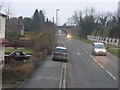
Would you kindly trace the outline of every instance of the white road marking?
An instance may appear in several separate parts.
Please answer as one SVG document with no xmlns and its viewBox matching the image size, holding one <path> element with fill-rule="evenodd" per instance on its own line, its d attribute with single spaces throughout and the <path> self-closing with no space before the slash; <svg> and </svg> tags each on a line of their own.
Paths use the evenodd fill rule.
<svg viewBox="0 0 120 90">
<path fill-rule="evenodd" d="M 89 54 L 90 58 L 91 57 L 93 56 Z"/>
<path fill-rule="evenodd" d="M 99 63 L 98 63 L 100 66 L 101 67 L 104 69 L 104 67 Z"/>
<path fill-rule="evenodd" d="M 62 82 L 63 74 L 62 76 L 63 72 L 63 70 L 64 62 L 62 65 L 61 76 L 60 80 L 59 89 L 62 87 Z"/>
<path fill-rule="evenodd" d="M 81 53 L 76 53 L 77 55 L 81 55 Z"/>
<path fill-rule="evenodd" d="M 87 54 L 90 54 L 88 53 L 90 52 L 86 51 Z"/>
<path fill-rule="evenodd" d="M 103 67 L 105 66 L 103 66 L 94 58 L 93 57 L 90 53 L 83 48 L 82 48 L 94 61 L 102 68 L 115 80 L 117 79 L 108 71 Z"/>
<path fill-rule="evenodd" d="M 63 63 L 62 66 L 61 75 L 59 87 L 59 90 L 61 90 L 61 88 L 66 88 L 66 84 L 67 86 L 66 81 L 66 63 Z"/>
<path fill-rule="evenodd" d="M 66 63 L 64 63 L 64 68 L 63 66 L 64 70 L 63 81 L 62 89 L 63 87 L 65 89 L 67 84 L 66 77 L 67 72 L 66 71 Z"/>
<path fill-rule="evenodd" d="M 92 59 L 96 62 L 98 61 L 94 58 Z"/>
<path fill-rule="evenodd" d="M 116 79 L 109 71 L 106 71 L 115 81 Z"/>
<path fill-rule="evenodd" d="M 96 63 L 97 61 L 97 64 L 107 72 L 115 81 L 117 79 L 108 71 L 103 67 L 105 66 L 102 66 L 94 57 L 93 59 Z"/>
</svg>

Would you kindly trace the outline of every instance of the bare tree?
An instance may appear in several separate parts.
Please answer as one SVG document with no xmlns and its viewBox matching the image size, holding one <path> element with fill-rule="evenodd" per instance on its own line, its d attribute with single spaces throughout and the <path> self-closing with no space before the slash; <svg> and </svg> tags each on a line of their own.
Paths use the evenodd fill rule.
<svg viewBox="0 0 120 90">
<path fill-rule="evenodd" d="M 11 11 L 10 5 L 7 5 L 5 9 L 5 14 L 7 15 L 7 19 L 9 19 L 9 18 L 12 13 L 12 9 Z"/>
<path fill-rule="evenodd" d="M 74 26 L 75 24 L 73 17 L 69 17 L 71 18 L 68 18 L 67 23 L 68 26 Z"/>
<path fill-rule="evenodd" d="M 92 8 L 86 8 L 84 11 L 85 16 L 89 16 L 89 15 L 93 16 L 94 15 L 96 11 L 94 7 L 90 7 Z"/>
<path fill-rule="evenodd" d="M 5 4 L 4 0 L 3 2 L 2 0 L 0 3 L 0 14 L 3 10 L 3 6 L 5 9 L 4 11 L 7 16 L 7 19 L 9 19 L 9 18 L 12 13 L 12 11 L 9 4 Z"/>
<path fill-rule="evenodd" d="M 4 5 L 4 2 L 2 0 L 0 3 L 0 14 L 1 12 L 1 11 Z"/>
</svg>

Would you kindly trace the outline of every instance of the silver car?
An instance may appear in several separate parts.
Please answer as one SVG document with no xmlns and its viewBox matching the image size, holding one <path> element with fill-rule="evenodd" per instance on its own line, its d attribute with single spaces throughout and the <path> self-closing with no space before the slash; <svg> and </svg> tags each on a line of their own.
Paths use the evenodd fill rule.
<svg viewBox="0 0 120 90">
<path fill-rule="evenodd" d="M 61 60 L 67 62 L 67 58 L 68 54 L 67 56 L 67 51 L 66 47 L 62 47 L 58 46 L 59 47 L 56 47 L 53 53 L 53 61 L 56 61 Z"/>
</svg>

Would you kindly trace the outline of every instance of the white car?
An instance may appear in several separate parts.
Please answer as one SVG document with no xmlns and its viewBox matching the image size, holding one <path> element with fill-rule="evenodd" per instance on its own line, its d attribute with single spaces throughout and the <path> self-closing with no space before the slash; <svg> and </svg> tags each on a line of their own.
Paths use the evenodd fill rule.
<svg viewBox="0 0 120 90">
<path fill-rule="evenodd" d="M 62 47 L 58 46 L 59 47 L 56 47 L 53 53 L 53 61 L 57 61 L 61 60 L 67 62 L 67 51 L 66 47 Z"/>
<path fill-rule="evenodd" d="M 106 49 L 104 44 L 100 42 L 94 42 L 93 45 L 92 54 L 98 55 L 102 55 L 106 56 Z"/>
</svg>

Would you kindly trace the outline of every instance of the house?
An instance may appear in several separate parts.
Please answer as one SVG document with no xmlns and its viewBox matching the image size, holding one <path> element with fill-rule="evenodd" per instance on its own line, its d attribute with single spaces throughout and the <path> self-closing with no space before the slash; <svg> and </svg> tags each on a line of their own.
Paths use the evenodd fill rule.
<svg viewBox="0 0 120 90">
<path fill-rule="evenodd" d="M 9 42 L 5 39 L 5 25 L 6 15 L 0 13 L 0 67 L 3 67 L 4 65 L 4 55 L 5 47 L 5 43 Z"/>
<path fill-rule="evenodd" d="M 6 27 L 6 31 L 8 32 L 15 33 L 19 33 L 20 35 L 24 35 L 24 26 L 22 17 L 17 18 L 15 17 L 12 18 L 7 20 Z"/>
</svg>

